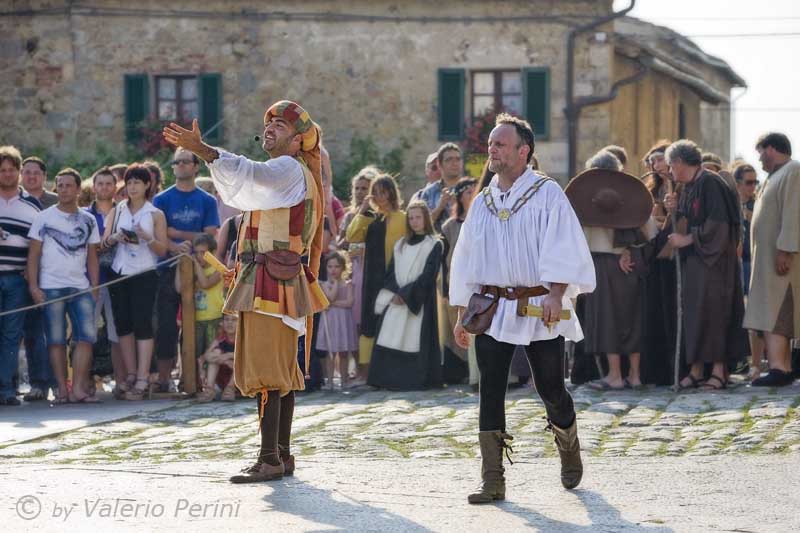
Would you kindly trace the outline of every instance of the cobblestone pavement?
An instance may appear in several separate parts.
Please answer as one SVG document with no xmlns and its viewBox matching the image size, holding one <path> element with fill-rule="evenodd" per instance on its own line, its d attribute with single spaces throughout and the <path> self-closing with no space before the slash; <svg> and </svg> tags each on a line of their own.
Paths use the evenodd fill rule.
<svg viewBox="0 0 800 533">
<path fill-rule="evenodd" d="M 800 454 L 800 384 L 781 389 L 763 390 L 741 386 L 721 392 L 676 394 L 664 388 L 650 388 L 644 391 L 596 392 L 580 387 L 572 391 L 578 413 L 581 442 L 587 456 L 601 457 L 704 456 L 742 454 Z M 293 448 L 295 454 L 323 458 L 468 458 L 477 457 L 477 394 L 463 386 L 425 392 L 394 392 L 361 390 L 300 395 L 295 412 Z M 258 440 L 255 400 L 243 400 L 232 403 L 199 404 L 189 401 L 176 402 L 166 409 L 0 448 L 0 461 L 10 464 L 100 464 L 131 462 L 145 464 L 192 460 L 249 460 L 257 454 Z M 514 461 L 556 456 L 551 435 L 544 432 L 544 407 L 531 388 L 511 390 L 507 398 L 507 430 L 514 436 Z M 103 409 L 103 404 L 86 408 Z"/>
</svg>

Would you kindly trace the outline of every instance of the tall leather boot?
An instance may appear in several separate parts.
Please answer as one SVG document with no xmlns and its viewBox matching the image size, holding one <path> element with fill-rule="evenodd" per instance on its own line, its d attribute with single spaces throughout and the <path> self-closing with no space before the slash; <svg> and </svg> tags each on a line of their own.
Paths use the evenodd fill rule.
<svg viewBox="0 0 800 533">
<path fill-rule="evenodd" d="M 281 399 L 277 390 L 268 391 L 266 405 L 261 413 L 260 427 L 261 437 L 261 447 L 255 465 L 244 469 L 241 473 L 231 477 L 230 482 L 238 484 L 243 483 L 253 483 L 281 479 L 285 473 L 285 468 L 279 454 L 278 439 L 278 431 Z M 258 394 L 259 410 L 261 411 L 262 392 Z"/>
<path fill-rule="evenodd" d="M 514 440 L 512 436 L 502 431 L 480 431 L 479 436 L 482 463 L 481 468 L 481 483 L 476 491 L 468 496 L 468 503 L 473 504 L 490 503 L 496 500 L 505 500 L 505 487 L 504 468 L 502 462 L 504 448 L 511 450 L 510 446 L 506 441 Z"/>
<path fill-rule="evenodd" d="M 291 431 L 295 401 L 295 392 L 291 391 L 281 399 L 280 414 L 280 421 L 278 435 L 278 447 L 281 460 L 284 465 L 284 476 L 292 476 L 295 469 L 295 457 L 291 454 L 290 447 Z"/>
<path fill-rule="evenodd" d="M 572 489 L 578 486 L 582 478 L 583 472 L 583 467 L 580 452 L 580 445 L 577 432 L 577 419 L 573 421 L 572 425 L 564 429 L 560 428 L 547 419 L 548 424 L 545 430 L 549 430 L 554 434 L 554 438 L 561 460 L 561 481 L 563 486 L 567 489 Z"/>
</svg>

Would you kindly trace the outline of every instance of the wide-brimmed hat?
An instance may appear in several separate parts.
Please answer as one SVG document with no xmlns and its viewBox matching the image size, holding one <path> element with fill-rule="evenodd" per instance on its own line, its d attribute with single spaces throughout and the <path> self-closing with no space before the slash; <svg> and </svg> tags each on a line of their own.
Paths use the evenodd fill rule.
<svg viewBox="0 0 800 533">
<path fill-rule="evenodd" d="M 593 168 L 584 171 L 572 179 L 566 187 L 565 192 L 583 226 L 603 227 L 617 229 L 627 229 L 638 228 L 644 225 L 651 215 L 654 202 L 651 194 L 643 182 L 634 176 L 621 171 Z"/>
</svg>

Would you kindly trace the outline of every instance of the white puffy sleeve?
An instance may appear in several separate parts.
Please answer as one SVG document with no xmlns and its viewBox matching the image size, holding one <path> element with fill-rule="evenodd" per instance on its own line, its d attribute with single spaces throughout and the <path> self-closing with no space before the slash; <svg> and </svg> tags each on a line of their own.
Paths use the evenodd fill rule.
<svg viewBox="0 0 800 533">
<path fill-rule="evenodd" d="M 596 276 L 592 257 L 579 221 L 567 198 L 559 189 L 557 196 L 550 209 L 540 211 L 540 227 L 544 229 L 539 254 L 539 279 L 545 283 L 563 283 L 568 285 L 565 296 L 574 299 L 578 294 L 592 292 L 596 285 Z"/>
<path fill-rule="evenodd" d="M 303 170 L 299 162 L 290 156 L 281 156 L 262 163 L 218 149 L 219 157 L 208 166 L 217 191 L 225 204 L 244 211 L 263 210 L 295 206 L 305 198 L 306 186 Z"/>
<path fill-rule="evenodd" d="M 480 285 L 475 283 L 480 265 L 476 260 L 480 254 L 476 254 L 475 245 L 476 241 L 475 236 L 479 221 L 476 216 L 478 210 L 473 204 L 462 226 L 452 257 L 450 269 L 449 302 L 450 306 L 459 306 L 466 307 L 472 294 L 480 290 Z"/>
</svg>

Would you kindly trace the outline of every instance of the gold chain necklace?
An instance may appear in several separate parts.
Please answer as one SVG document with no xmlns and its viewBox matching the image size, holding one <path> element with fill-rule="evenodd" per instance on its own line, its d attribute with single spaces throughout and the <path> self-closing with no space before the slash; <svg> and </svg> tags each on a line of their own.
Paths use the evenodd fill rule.
<svg viewBox="0 0 800 533">
<path fill-rule="evenodd" d="M 510 210 L 505 208 L 498 210 L 494 202 L 490 187 L 484 188 L 483 192 L 485 204 L 488 210 L 502 221 L 506 221 L 531 199 L 547 181 L 553 181 L 548 177 L 542 177 L 533 185 L 519 198 L 515 202 Z"/>
</svg>

